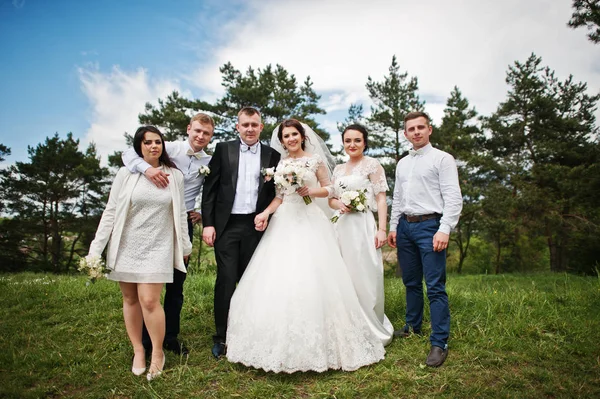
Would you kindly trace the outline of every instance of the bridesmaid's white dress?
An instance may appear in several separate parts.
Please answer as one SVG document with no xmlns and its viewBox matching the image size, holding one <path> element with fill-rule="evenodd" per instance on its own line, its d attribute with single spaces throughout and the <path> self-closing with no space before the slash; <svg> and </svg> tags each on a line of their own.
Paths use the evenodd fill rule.
<svg viewBox="0 0 600 399">
<path fill-rule="evenodd" d="M 353 167 L 347 164 L 338 165 L 335 169 L 333 175 L 333 186 L 339 198 L 344 190 L 353 190 L 366 189 L 369 208 L 366 212 L 355 212 L 343 214 L 334 225 L 337 231 L 341 252 L 351 277 L 362 308 L 372 331 L 381 341 L 385 346 L 391 342 L 394 330 L 391 323 L 384 313 L 384 294 L 383 265 L 381 249 L 375 249 L 375 236 L 378 229 L 372 212 L 377 210 L 376 206 L 375 197 L 378 193 L 385 192 L 388 188 L 383 168 L 376 159 L 365 156 L 358 164 Z"/>
</svg>

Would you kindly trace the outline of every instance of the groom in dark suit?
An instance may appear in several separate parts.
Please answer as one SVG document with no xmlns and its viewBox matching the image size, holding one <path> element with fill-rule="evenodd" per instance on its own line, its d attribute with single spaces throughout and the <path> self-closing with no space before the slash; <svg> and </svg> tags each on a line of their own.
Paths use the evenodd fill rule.
<svg viewBox="0 0 600 399">
<path fill-rule="evenodd" d="M 217 144 L 214 154 L 209 164 L 210 172 L 205 178 L 202 200 L 203 232 L 202 238 L 207 245 L 214 246 L 217 265 L 217 275 L 214 296 L 214 308 L 216 333 L 213 337 L 214 345 L 212 349 L 213 354 L 217 359 L 224 354 L 229 307 L 234 291 L 260 240 L 263 233 L 255 228 L 254 217 L 268 206 L 275 196 L 275 187 L 272 179 L 267 181 L 260 171 L 264 168 L 276 167 L 281 155 L 269 146 L 261 144 L 259 140 L 263 127 L 260 111 L 251 107 L 244 107 L 239 111 L 236 129 L 240 135 L 239 139 Z"/>
</svg>

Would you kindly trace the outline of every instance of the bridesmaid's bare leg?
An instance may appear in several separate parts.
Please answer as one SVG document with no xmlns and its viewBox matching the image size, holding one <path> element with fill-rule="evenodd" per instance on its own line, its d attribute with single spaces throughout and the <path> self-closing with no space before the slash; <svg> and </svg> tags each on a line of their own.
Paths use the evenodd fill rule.
<svg viewBox="0 0 600 399">
<path fill-rule="evenodd" d="M 143 318 L 142 309 L 138 297 L 138 289 L 136 283 L 119 282 L 123 298 L 123 313 L 126 329 L 134 350 L 134 355 L 133 368 L 145 368 L 145 354 L 142 342 L 142 328 Z"/>
<path fill-rule="evenodd" d="M 141 306 L 144 321 L 152 343 L 152 358 L 149 372 L 152 373 L 162 370 L 164 361 L 163 344 L 165 333 L 165 315 L 164 310 L 160 303 L 160 297 L 164 283 L 140 283 L 138 286 L 138 295 Z"/>
</svg>

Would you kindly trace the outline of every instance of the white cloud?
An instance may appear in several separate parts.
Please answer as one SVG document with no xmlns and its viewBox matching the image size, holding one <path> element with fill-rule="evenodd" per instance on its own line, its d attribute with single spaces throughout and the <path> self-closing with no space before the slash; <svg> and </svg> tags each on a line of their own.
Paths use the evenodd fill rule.
<svg viewBox="0 0 600 399">
<path fill-rule="evenodd" d="M 139 68 L 134 71 L 124 71 L 118 66 L 114 66 L 109 73 L 102 73 L 97 66 L 92 65 L 78 70 L 82 90 L 90 102 L 89 127 L 82 141 L 83 149 L 91 142 L 95 143 L 104 165 L 107 161 L 107 156 L 115 151 L 125 149 L 126 145 L 123 136 L 124 132 L 133 133 L 139 125 L 138 116 L 144 109 L 146 102 L 156 104 L 158 98 L 164 98 L 174 90 L 180 91 L 178 81 L 153 79 L 144 68 Z"/>
<path fill-rule="evenodd" d="M 569 1 L 533 0 L 525 2 L 518 0 L 494 1 L 466 0 L 456 1 L 434 0 L 419 2 L 404 0 L 372 0 L 368 2 L 348 0 L 255 1 L 247 10 L 221 29 L 228 38 L 193 75 L 192 81 L 200 88 L 215 95 L 223 92 L 218 67 L 229 61 L 242 72 L 250 65 L 255 68 L 278 63 L 302 80 L 310 74 L 317 92 L 326 93 L 320 104 L 330 112 L 346 108 L 351 102 L 360 101 L 369 105 L 365 84 L 369 75 L 376 80 L 382 80 L 395 53 L 402 70 L 419 79 L 420 95 L 429 99 L 426 109 L 437 123 L 441 120 L 445 101 L 454 86 L 458 86 L 480 113 L 489 114 L 505 99 L 507 88 L 504 80 L 508 66 L 517 61 L 524 61 L 533 51 L 563 79 L 572 73 L 576 80 L 588 82 L 591 93 L 600 91 L 600 71 L 596 47 L 587 40 L 583 30 L 571 30 L 566 25 L 572 12 Z"/>
</svg>

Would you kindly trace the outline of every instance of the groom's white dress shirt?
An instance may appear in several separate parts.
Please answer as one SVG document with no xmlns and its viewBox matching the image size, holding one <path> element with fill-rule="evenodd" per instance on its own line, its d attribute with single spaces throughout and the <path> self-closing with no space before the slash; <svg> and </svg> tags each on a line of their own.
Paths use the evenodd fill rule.
<svg viewBox="0 0 600 399">
<path fill-rule="evenodd" d="M 438 231 L 449 234 L 458 222 L 462 207 L 462 195 L 460 189 L 456 164 L 452 155 L 435 148 L 430 143 L 416 151 L 411 150 L 410 154 L 399 161 L 396 168 L 395 183 L 390 221 L 390 231 L 395 232 L 401 215 L 424 215 L 434 213 L 442 214 Z"/>
<path fill-rule="evenodd" d="M 183 173 L 184 179 L 184 199 L 187 212 L 195 210 L 196 197 L 198 197 L 204 181 L 204 176 L 199 176 L 198 171 L 201 166 L 208 165 L 211 157 L 202 150 L 194 155 L 188 155 L 188 151 L 192 154 L 193 150 L 187 140 L 184 141 L 165 142 L 165 150 L 178 169 Z M 147 169 L 152 166 L 139 157 L 132 147 L 124 152 L 122 158 L 125 165 L 132 173 L 138 172 L 144 174 Z"/>
<path fill-rule="evenodd" d="M 252 146 L 248 146 L 242 141 L 240 144 L 240 148 L 237 183 L 236 188 L 234 201 L 231 214 L 250 214 L 256 212 L 256 206 L 258 194 L 260 171 L 261 147 L 259 141 Z"/>
</svg>

